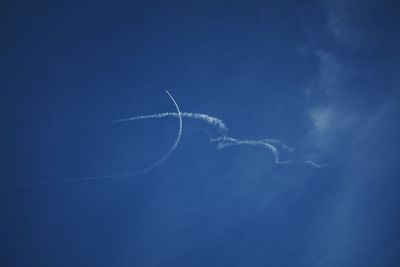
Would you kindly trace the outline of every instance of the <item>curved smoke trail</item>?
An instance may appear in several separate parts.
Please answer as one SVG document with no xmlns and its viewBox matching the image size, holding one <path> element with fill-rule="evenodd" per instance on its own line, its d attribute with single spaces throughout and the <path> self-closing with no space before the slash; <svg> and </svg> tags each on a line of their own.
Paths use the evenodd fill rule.
<svg viewBox="0 0 400 267">
<path fill-rule="evenodd" d="M 179 107 L 177 103 L 167 89 L 166 92 L 173 102 L 175 106 L 177 111 L 176 116 L 179 120 L 179 127 L 176 139 L 174 143 L 167 153 L 166 153 L 158 160 L 151 165 L 143 169 L 129 173 L 123 174 L 106 175 L 98 176 L 93 176 L 74 178 L 65 179 L 49 181 L 41 181 L 29 183 L 22 183 L 3 186 L 0 186 L 0 188 L 8 188 L 28 186 L 53 184 L 77 181 L 98 180 L 102 179 L 123 178 L 127 178 L 135 176 L 141 174 L 145 173 L 157 167 L 167 160 L 172 154 L 176 149 L 181 139 L 183 128 L 183 124 L 181 112 Z M 141 119 L 147 119 L 149 118 L 143 115 Z M 117 119 L 114 123 L 118 123 Z"/>
</svg>

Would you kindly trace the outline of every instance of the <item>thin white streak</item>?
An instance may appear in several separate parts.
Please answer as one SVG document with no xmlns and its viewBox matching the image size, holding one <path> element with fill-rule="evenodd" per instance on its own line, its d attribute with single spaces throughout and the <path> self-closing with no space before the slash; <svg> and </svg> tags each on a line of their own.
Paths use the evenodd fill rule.
<svg viewBox="0 0 400 267">
<path fill-rule="evenodd" d="M 167 89 L 166 92 L 173 102 L 175 106 L 177 111 L 176 116 L 179 120 L 179 126 L 177 135 L 176 139 L 174 143 L 167 153 L 157 161 L 148 167 L 134 172 L 123 174 L 106 175 L 98 176 L 93 176 L 74 178 L 65 179 L 49 181 L 41 181 L 30 183 L 22 183 L 4 186 L 0 186 L 0 188 L 9 188 L 29 186 L 40 185 L 56 184 L 69 182 L 95 180 L 106 179 L 129 178 L 141 174 L 145 173 L 157 167 L 167 160 L 172 154 L 176 149 L 181 139 L 183 129 L 183 125 L 181 112 L 179 107 L 177 103 Z M 147 119 L 152 116 L 140 116 L 135 118 L 136 120 L 143 119 Z M 116 120 L 115 122 L 122 122 L 126 120 Z"/>
<path fill-rule="evenodd" d="M 180 141 L 182 134 L 182 130 L 183 126 L 182 117 L 180 109 L 178 105 L 168 90 L 165 90 L 166 92 L 173 102 L 177 110 L 177 115 L 179 119 L 179 127 L 177 137 L 174 144 L 166 154 L 156 162 L 150 166 L 148 167 L 131 174 L 130 176 L 132 176 L 144 173 L 149 171 L 155 168 L 160 165 L 168 159 L 176 149 Z"/>
</svg>

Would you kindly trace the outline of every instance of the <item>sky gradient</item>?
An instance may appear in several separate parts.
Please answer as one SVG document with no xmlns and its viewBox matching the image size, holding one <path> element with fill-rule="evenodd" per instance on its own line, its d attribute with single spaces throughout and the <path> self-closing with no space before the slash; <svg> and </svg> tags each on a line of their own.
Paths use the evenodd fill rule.
<svg viewBox="0 0 400 267">
<path fill-rule="evenodd" d="M 400 70 L 399 4 L 395 1 L 367 0 L 289 1 L 43 1 L 2 1 L 0 11 L 1 48 L 0 113 L 2 119 L 0 195 L 0 266 L 296 266 L 400 266 L 400 234 L 399 127 L 397 122 L 400 114 L 399 98 Z M 167 112 L 174 114 L 160 118 L 116 122 L 115 120 Z M 215 123 L 202 119 L 191 118 L 188 114 L 202 114 L 222 120 Z M 79 180 L 85 177 L 116 176 L 109 179 Z M 165 161 L 143 173 L 136 171 L 146 169 L 165 157 Z M 182 115 L 182 137 L 177 139 L 180 123 L 178 115 Z M 183 114 L 179 112 L 165 91 L 169 91 Z M 222 121 L 230 131 L 220 131 Z M 289 164 L 276 164 L 278 159 Z"/>
</svg>

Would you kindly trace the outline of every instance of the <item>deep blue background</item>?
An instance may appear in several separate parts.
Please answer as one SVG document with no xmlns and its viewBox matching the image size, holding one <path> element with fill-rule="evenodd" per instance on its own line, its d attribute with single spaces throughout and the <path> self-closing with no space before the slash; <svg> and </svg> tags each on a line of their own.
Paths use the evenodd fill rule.
<svg viewBox="0 0 400 267">
<path fill-rule="evenodd" d="M 351 1 L 149 1 L 77 1 L 2 1 L 0 11 L 0 44 L 1 186 L 134 171 L 150 165 L 164 154 L 175 140 L 178 123 L 176 118 L 107 125 L 100 123 L 113 119 L 175 110 L 164 89 L 169 89 L 183 111 L 206 113 L 223 119 L 230 129 L 230 135 L 244 139 L 277 138 L 295 147 L 294 153 L 283 153 L 282 159 L 310 159 L 329 166 L 316 170 L 304 164 L 275 165 L 271 153 L 259 147 L 243 146 L 218 150 L 199 129 L 214 130 L 202 121 L 184 120 L 184 134 L 177 150 L 167 162 L 152 171 L 128 180 L 108 180 L 64 183 L 0 189 L 0 266 L 396 266 L 400 265 L 399 154 L 399 76 L 400 48 L 398 6 L 395 1 Z"/>
</svg>

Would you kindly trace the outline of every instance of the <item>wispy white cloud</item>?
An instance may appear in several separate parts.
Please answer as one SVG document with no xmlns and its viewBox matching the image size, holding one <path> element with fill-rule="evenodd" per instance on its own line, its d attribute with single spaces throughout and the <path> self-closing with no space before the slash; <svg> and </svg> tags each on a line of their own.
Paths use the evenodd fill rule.
<svg viewBox="0 0 400 267">
<path fill-rule="evenodd" d="M 328 97 L 333 95 L 341 90 L 346 86 L 346 82 L 348 77 L 348 70 L 339 61 L 334 55 L 325 51 L 321 50 L 313 51 L 318 63 L 318 69 L 315 77 L 306 89 L 306 95 L 309 100 L 311 100 L 316 97 Z"/>
<path fill-rule="evenodd" d="M 359 29 L 355 29 L 354 18 L 347 12 L 345 8 L 341 9 L 333 9 L 329 10 L 329 14 L 326 25 L 328 30 L 339 40 L 349 45 L 353 46 L 359 44 L 360 38 Z"/>
<path fill-rule="evenodd" d="M 310 116 L 313 122 L 314 130 L 318 132 L 320 134 L 324 134 L 330 131 L 332 127 L 334 122 L 337 118 L 334 118 L 337 116 L 334 111 L 332 107 L 316 107 L 310 110 Z"/>
<path fill-rule="evenodd" d="M 312 144 L 318 147 L 321 152 L 321 147 L 329 147 L 339 138 L 340 134 L 350 130 L 352 126 L 357 120 L 357 113 L 353 107 L 349 107 L 343 104 L 343 98 L 347 91 L 351 77 L 355 72 L 350 65 L 341 60 L 335 53 L 319 45 L 314 45 L 313 50 L 308 53 L 315 58 L 317 63 L 317 70 L 314 77 L 305 88 L 305 94 L 307 102 L 305 114 L 311 123 L 311 127 L 309 131 L 309 138 Z M 360 5 L 360 0 L 321 0 L 326 12 L 326 29 L 340 42 L 345 43 L 351 46 L 359 44 L 361 30 L 358 28 L 357 19 L 357 14 L 354 13 Z"/>
<path fill-rule="evenodd" d="M 336 106 L 332 104 L 328 105 L 322 105 L 314 107 L 309 110 L 309 116 L 312 122 L 312 127 L 310 131 L 310 136 L 314 143 L 316 145 L 320 147 L 323 146 L 329 146 L 335 143 L 336 138 L 337 138 L 342 134 L 351 129 L 358 119 L 358 115 L 347 111 L 341 110 Z"/>
<path fill-rule="evenodd" d="M 328 148 L 338 140 L 339 136 L 349 130 L 356 121 L 358 116 L 356 111 L 351 107 L 346 107 L 341 100 L 346 93 L 350 78 L 353 73 L 349 66 L 344 64 L 332 53 L 320 49 L 314 52 L 318 65 L 317 71 L 313 79 L 305 90 L 307 104 L 306 115 L 311 122 L 311 127 L 309 131 L 309 137 L 313 144 L 322 152 L 322 147 Z"/>
</svg>

